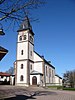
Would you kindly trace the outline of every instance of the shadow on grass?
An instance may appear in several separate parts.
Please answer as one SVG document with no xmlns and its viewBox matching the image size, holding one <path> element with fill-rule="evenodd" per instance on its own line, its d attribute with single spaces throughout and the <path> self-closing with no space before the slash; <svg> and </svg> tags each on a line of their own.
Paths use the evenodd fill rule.
<svg viewBox="0 0 75 100">
<path fill-rule="evenodd" d="M 32 96 L 19 95 L 14 96 L 16 97 L 11 97 L 3 99 L 0 99 L 1 100 L 22 100 L 33 99 L 37 99 Z"/>
</svg>

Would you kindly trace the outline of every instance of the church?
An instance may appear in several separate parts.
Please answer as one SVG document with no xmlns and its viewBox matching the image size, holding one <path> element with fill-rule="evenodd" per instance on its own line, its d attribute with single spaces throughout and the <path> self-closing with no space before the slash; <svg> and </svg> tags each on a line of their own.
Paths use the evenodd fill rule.
<svg viewBox="0 0 75 100">
<path fill-rule="evenodd" d="M 20 26 L 17 32 L 18 32 L 18 36 L 17 41 L 16 61 L 14 62 L 15 74 L 15 85 L 18 86 L 27 86 L 27 87 L 31 85 L 36 86 L 46 86 L 46 84 L 51 84 L 55 83 L 55 67 L 49 62 L 51 61 L 47 61 L 44 57 L 45 56 L 42 56 L 35 51 L 34 50 L 34 33 L 32 29 L 32 27 L 30 23 L 29 19 L 26 15 L 25 19 Z"/>
</svg>

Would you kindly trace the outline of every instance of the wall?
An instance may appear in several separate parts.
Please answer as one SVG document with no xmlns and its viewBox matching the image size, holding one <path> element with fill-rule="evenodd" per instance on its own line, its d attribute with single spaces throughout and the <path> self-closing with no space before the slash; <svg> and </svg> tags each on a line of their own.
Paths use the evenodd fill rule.
<svg viewBox="0 0 75 100">
<path fill-rule="evenodd" d="M 0 81 L 3 81 L 7 80 L 7 83 L 10 79 L 10 77 L 3 76 L 2 79 L 0 75 L 0 77 Z"/>
<path fill-rule="evenodd" d="M 55 85 L 62 85 L 62 79 L 60 77 L 56 76 L 55 77 Z"/>
<path fill-rule="evenodd" d="M 37 72 L 43 73 L 42 66 L 43 66 L 42 63 L 43 61 L 41 57 L 39 57 L 34 51 L 34 70 L 39 71 Z"/>
<path fill-rule="evenodd" d="M 54 83 L 55 77 L 54 78 L 55 74 L 55 69 L 51 67 L 51 66 L 46 63 L 45 64 L 45 71 L 46 83 Z"/>
<path fill-rule="evenodd" d="M 41 61 L 39 62 L 43 61 L 41 57 L 37 54 L 34 52 L 34 62 L 38 62 Z"/>
<path fill-rule="evenodd" d="M 27 83 L 27 61 L 21 61 L 17 62 L 17 83 L 24 83 L 22 84 Z M 23 75 L 24 76 L 24 80 L 22 81 L 20 81 L 20 76 Z M 23 69 L 21 69 L 21 64 L 25 65 L 23 67 Z"/>
<path fill-rule="evenodd" d="M 29 59 L 28 58 L 28 47 L 27 49 L 28 45 L 27 42 L 21 42 L 23 43 L 18 43 L 17 46 L 17 60 Z M 23 55 L 21 55 L 21 51 L 23 50 Z"/>
</svg>

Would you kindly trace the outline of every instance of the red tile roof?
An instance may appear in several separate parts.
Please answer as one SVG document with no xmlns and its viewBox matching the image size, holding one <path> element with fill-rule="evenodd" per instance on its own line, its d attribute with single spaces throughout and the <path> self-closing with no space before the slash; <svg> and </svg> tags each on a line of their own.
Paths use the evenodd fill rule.
<svg viewBox="0 0 75 100">
<path fill-rule="evenodd" d="M 10 74 L 4 72 L 0 72 L 0 76 L 10 76 Z"/>
</svg>

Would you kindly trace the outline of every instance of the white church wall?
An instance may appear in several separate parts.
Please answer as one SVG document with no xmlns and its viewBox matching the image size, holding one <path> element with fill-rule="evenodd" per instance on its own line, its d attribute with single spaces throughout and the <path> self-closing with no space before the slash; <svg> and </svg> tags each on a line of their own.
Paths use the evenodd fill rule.
<svg viewBox="0 0 75 100">
<path fill-rule="evenodd" d="M 49 67 L 45 62 L 45 71 L 46 83 L 49 83 L 50 81 L 50 76 L 49 78 L 50 74 L 49 71 Z"/>
<path fill-rule="evenodd" d="M 55 69 L 53 68 L 49 65 L 45 63 L 45 71 L 46 83 L 54 83 L 54 82 L 55 78 L 54 80 L 55 73 Z"/>
<path fill-rule="evenodd" d="M 30 42 L 29 44 L 29 59 L 33 61 L 34 57 L 33 46 Z"/>
<path fill-rule="evenodd" d="M 26 42 L 21 42 L 23 43 L 18 43 L 17 46 L 17 60 L 22 60 L 20 59 L 24 60 L 22 59 L 27 59 L 28 55 L 28 47 L 27 49 L 28 45 Z M 21 55 L 21 51 L 23 50 L 23 55 Z"/>
<path fill-rule="evenodd" d="M 34 62 L 41 61 L 42 61 L 44 60 L 40 57 L 34 52 Z"/>
<path fill-rule="evenodd" d="M 38 62 L 34 63 L 34 70 L 39 72 L 42 73 L 43 73 L 42 67 L 42 65 L 43 67 L 42 62 Z"/>
<path fill-rule="evenodd" d="M 17 83 L 27 83 L 27 62 L 25 61 L 21 61 L 17 62 Z M 20 81 L 20 78 L 22 74 L 24 76 L 24 80 L 22 81 Z M 25 65 L 23 67 L 23 69 L 21 69 L 21 64 Z"/>
</svg>

